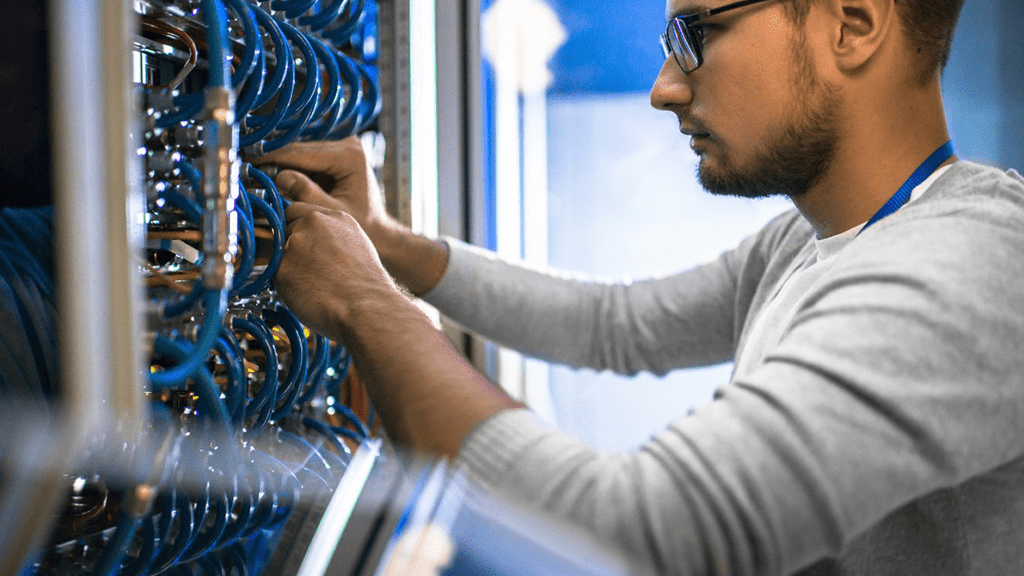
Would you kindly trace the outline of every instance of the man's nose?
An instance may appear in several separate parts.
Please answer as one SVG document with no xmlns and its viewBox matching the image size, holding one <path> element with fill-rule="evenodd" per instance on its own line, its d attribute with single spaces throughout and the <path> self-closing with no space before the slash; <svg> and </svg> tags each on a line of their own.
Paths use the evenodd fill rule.
<svg viewBox="0 0 1024 576">
<path fill-rule="evenodd" d="M 693 94 L 689 76 L 681 70 L 681 69 L 670 55 L 665 61 L 652 87 L 650 95 L 651 105 L 657 109 L 674 111 L 680 107 L 689 106 L 692 100 Z"/>
</svg>

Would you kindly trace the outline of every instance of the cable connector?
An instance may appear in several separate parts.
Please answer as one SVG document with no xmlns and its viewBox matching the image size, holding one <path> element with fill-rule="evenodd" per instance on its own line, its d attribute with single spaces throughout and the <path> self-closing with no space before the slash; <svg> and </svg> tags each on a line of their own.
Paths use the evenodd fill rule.
<svg viewBox="0 0 1024 576">
<path fill-rule="evenodd" d="M 203 228 L 203 286 L 208 290 L 223 290 L 231 285 L 233 273 L 231 263 L 237 251 L 237 224 L 234 211 L 234 204 L 238 195 L 239 165 L 237 157 L 238 133 L 235 123 L 235 98 L 231 89 L 215 87 L 206 89 L 203 116 L 203 185 L 204 195 Z"/>
</svg>

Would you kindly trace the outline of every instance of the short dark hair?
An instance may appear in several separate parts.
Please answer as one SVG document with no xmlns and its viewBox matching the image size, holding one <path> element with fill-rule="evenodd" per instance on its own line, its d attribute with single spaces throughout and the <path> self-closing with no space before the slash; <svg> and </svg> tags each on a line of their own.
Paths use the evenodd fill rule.
<svg viewBox="0 0 1024 576">
<path fill-rule="evenodd" d="M 937 71 L 941 72 L 948 63 L 955 31 L 964 0 L 893 0 L 911 48 L 918 55 L 919 71 L 919 80 L 923 84 L 930 80 Z M 811 4 L 816 0 L 785 0 L 786 12 L 794 22 L 801 25 L 805 22 Z"/>
</svg>

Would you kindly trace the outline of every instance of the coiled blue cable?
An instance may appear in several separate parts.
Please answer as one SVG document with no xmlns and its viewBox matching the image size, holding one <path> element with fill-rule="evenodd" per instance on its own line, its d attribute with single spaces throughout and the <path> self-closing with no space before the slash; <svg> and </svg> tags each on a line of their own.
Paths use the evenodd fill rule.
<svg viewBox="0 0 1024 576">
<path fill-rule="evenodd" d="M 260 93 L 254 108 L 261 108 L 269 103 L 284 87 L 289 67 L 292 62 L 290 48 L 276 20 L 267 13 L 258 5 L 252 5 L 253 13 L 259 26 L 263 29 L 270 40 L 275 58 L 275 65 L 273 71 L 266 80 L 264 89 Z M 269 54 L 264 50 L 265 66 L 269 66 Z M 281 62 L 281 58 L 285 58 L 285 62 Z"/>
<path fill-rule="evenodd" d="M 364 96 L 360 112 L 360 121 L 356 130 L 360 132 L 366 129 L 375 122 L 381 111 L 382 107 L 379 80 L 374 70 L 365 64 L 356 61 L 356 65 L 363 77 L 366 81 L 363 85 L 367 92 Z"/>
<path fill-rule="evenodd" d="M 351 456 L 351 450 L 342 442 L 338 439 L 338 435 L 335 434 L 327 424 L 308 416 L 302 416 L 302 423 L 303 425 L 320 433 L 335 449 L 339 458 L 343 455 L 350 460 Z M 346 461 L 342 460 L 343 465 L 347 465 Z"/>
<path fill-rule="evenodd" d="M 355 133 L 355 128 L 357 121 L 357 116 L 363 97 L 362 79 L 354 61 L 342 53 L 336 52 L 335 54 L 341 76 L 348 95 L 339 117 L 325 133 L 323 137 L 340 138 L 350 136 Z M 318 136 L 320 131 L 316 131 Z"/>
<path fill-rule="evenodd" d="M 179 171 L 189 184 L 193 192 L 197 199 L 203 199 L 202 174 L 186 157 L 180 157 L 175 164 Z"/>
<path fill-rule="evenodd" d="M 296 18 L 310 9 L 315 4 L 316 0 L 274 0 L 271 4 L 271 9 L 276 10 L 285 11 L 288 18 Z"/>
<path fill-rule="evenodd" d="M 303 132 L 313 117 L 317 107 L 320 88 L 320 71 L 316 55 L 308 39 L 302 33 L 286 22 L 282 22 L 281 27 L 286 36 L 296 44 L 304 59 L 306 72 L 302 90 L 292 103 L 285 115 L 285 119 L 278 123 L 277 128 L 285 132 L 261 143 L 259 151 L 266 153 L 280 148 L 294 140 Z"/>
<path fill-rule="evenodd" d="M 324 373 L 326 370 L 329 357 L 329 344 L 327 338 L 319 334 L 314 334 L 316 349 L 314 357 L 310 361 L 310 365 L 308 371 L 306 388 L 300 394 L 295 404 L 300 406 L 305 404 L 312 400 L 323 387 Z"/>
<path fill-rule="evenodd" d="M 240 87 L 256 69 L 259 58 L 258 54 L 262 52 L 262 46 L 256 28 L 255 18 L 250 7 L 240 0 L 225 0 L 226 3 L 236 15 L 243 28 L 243 41 L 244 51 L 237 67 L 231 76 L 232 86 Z M 240 111 L 236 106 L 236 117 L 242 117 L 247 111 Z"/>
<path fill-rule="evenodd" d="M 269 102 L 276 96 L 277 100 L 269 116 L 255 116 L 250 114 L 244 118 L 244 124 L 252 130 L 241 135 L 239 143 L 242 148 L 246 148 L 259 142 L 271 134 L 285 117 L 290 105 L 295 85 L 295 72 L 290 45 L 277 22 L 258 7 L 254 8 L 257 19 L 270 36 L 274 49 L 276 61 L 274 72 L 256 100 L 254 108 L 260 108 Z"/>
<path fill-rule="evenodd" d="M 246 403 L 244 414 L 246 420 L 252 418 L 265 409 L 268 421 L 272 408 L 267 408 L 276 396 L 276 389 L 278 385 L 278 356 L 276 347 L 273 343 L 273 337 L 266 325 L 254 316 L 250 315 L 245 319 L 237 317 L 232 319 L 232 328 L 246 332 L 255 340 L 264 354 L 266 361 L 266 368 L 264 374 L 264 380 L 258 393 Z"/>
<path fill-rule="evenodd" d="M 310 38 L 311 43 L 327 73 L 327 89 L 317 109 L 313 114 L 314 120 L 308 124 L 302 134 L 302 138 L 311 138 L 322 132 L 326 133 L 335 125 L 341 117 L 343 89 L 343 82 L 337 59 L 330 49 L 320 39 Z"/>
<path fill-rule="evenodd" d="M 294 44 L 291 52 L 295 53 L 295 47 L 301 55 L 305 69 L 305 76 L 303 82 L 303 87 L 292 103 L 286 115 L 287 119 L 293 119 L 301 116 L 311 104 L 315 106 L 315 102 L 320 86 L 320 78 L 318 58 L 307 36 L 287 22 L 281 22 L 281 29 L 287 39 Z M 290 127 L 294 124 L 285 122 L 282 127 Z"/>
<path fill-rule="evenodd" d="M 310 463 L 316 463 L 316 469 L 324 473 L 320 476 L 320 480 L 326 482 L 326 478 L 330 478 L 334 474 L 332 466 L 316 448 L 306 440 L 297 435 L 287 431 L 282 430 L 278 433 L 281 441 L 297 448 L 304 453 L 305 460 L 301 463 L 304 467 L 299 471 L 310 471 Z"/>
<path fill-rule="evenodd" d="M 261 451 L 253 451 L 254 463 L 265 470 L 276 472 L 272 478 L 280 483 L 272 486 L 275 496 L 273 509 L 270 514 L 270 519 L 263 525 L 268 529 L 274 529 L 284 523 L 294 508 L 295 503 L 298 499 L 301 483 L 295 473 L 275 458 Z"/>
<path fill-rule="evenodd" d="M 163 389 L 170 388 L 183 384 L 188 377 L 196 376 L 200 386 L 205 386 L 206 382 L 201 372 L 206 372 L 205 376 L 212 387 L 212 380 L 203 365 L 217 338 L 226 307 L 227 291 L 207 291 L 204 297 L 205 309 L 204 321 L 197 340 L 186 354 L 182 347 L 165 338 L 156 339 L 162 353 L 182 362 L 171 368 L 162 371 L 150 373 L 149 380 L 154 389 Z M 219 390 L 216 395 L 205 400 L 206 407 L 218 421 L 227 424 L 229 420 L 226 409 L 219 400 Z M 201 388 L 200 399 L 204 398 L 203 394 L 212 392 Z"/>
<path fill-rule="evenodd" d="M 257 493 L 258 495 L 249 524 L 241 535 L 244 538 L 265 527 L 270 523 L 274 515 L 277 505 L 277 490 L 268 485 L 266 474 L 262 468 L 258 466 L 253 466 L 252 469 L 257 476 L 259 489 Z"/>
<path fill-rule="evenodd" d="M 184 553 L 181 561 L 188 562 L 193 561 L 203 556 L 215 547 L 226 527 L 231 513 L 230 496 L 225 490 L 213 489 L 210 495 L 211 510 L 208 514 L 208 518 L 212 518 L 212 522 L 208 519 L 199 527 L 198 534 Z"/>
<path fill-rule="evenodd" d="M 303 333 L 303 328 L 293 314 L 286 308 L 281 307 L 276 309 L 264 309 L 262 313 L 263 318 L 268 324 L 279 326 L 288 338 L 291 349 L 291 362 L 284 381 L 279 384 L 272 419 L 276 421 L 282 419 L 292 411 L 295 401 L 305 382 L 308 364 L 308 344 Z"/>
<path fill-rule="evenodd" d="M 167 187 L 161 192 L 161 196 L 168 205 L 181 211 L 190 220 L 195 223 L 200 223 L 202 219 L 202 211 L 199 205 L 194 201 L 184 196 L 172 187 Z"/>
<path fill-rule="evenodd" d="M 201 413 L 218 425 L 222 433 L 227 434 L 230 418 L 226 407 L 220 398 L 220 391 L 216 386 L 208 370 L 202 364 L 205 359 L 206 353 L 198 362 L 195 369 L 190 370 L 184 378 L 178 379 L 174 377 L 166 378 L 167 382 L 163 384 L 152 376 L 156 374 L 166 374 L 173 371 L 184 373 L 192 360 L 198 356 L 194 351 L 200 346 L 193 346 L 191 350 L 182 345 L 162 336 L 157 336 L 155 343 L 155 351 L 159 354 L 181 362 L 177 367 L 163 372 L 151 373 L 151 383 L 155 389 L 170 389 L 183 383 L 186 378 L 192 378 L 196 384 L 196 389 Z"/>
<path fill-rule="evenodd" d="M 165 496 L 164 511 L 160 519 L 161 546 L 157 551 L 153 562 L 154 572 L 160 572 L 176 563 L 192 540 L 195 532 L 195 511 L 193 504 L 187 496 L 174 489 Z M 178 521 L 177 530 L 172 534 L 174 519 L 171 514 L 172 509 Z"/>
<path fill-rule="evenodd" d="M 347 420 L 355 426 L 357 430 L 353 431 L 342 426 L 331 426 L 330 430 L 335 433 L 349 438 L 358 442 L 364 441 L 370 438 L 369 428 L 346 406 L 342 404 L 336 404 L 333 408 Z"/>
<path fill-rule="evenodd" d="M 349 0 L 333 0 L 332 3 L 322 7 L 319 11 L 311 15 L 301 16 L 298 20 L 299 25 L 307 27 L 314 31 L 319 31 L 327 26 L 339 18 L 348 6 Z"/>
<path fill-rule="evenodd" d="M 247 480 L 245 475 L 240 475 L 237 471 L 233 471 L 234 498 L 229 507 L 227 523 L 215 546 L 220 547 L 227 546 L 235 542 L 247 527 L 253 513 L 254 502 L 252 487 Z"/>
<path fill-rule="evenodd" d="M 285 221 L 284 207 L 281 195 L 273 180 L 266 173 L 250 164 L 246 163 L 242 167 L 243 178 L 247 178 L 255 182 L 266 191 L 266 201 L 272 206 L 282 222 Z"/>
<path fill-rule="evenodd" d="M 285 231 L 282 223 L 273 207 L 264 200 L 255 195 L 249 194 L 249 200 L 253 208 L 266 218 L 271 228 L 273 235 L 273 249 L 268 264 L 260 275 L 254 280 L 239 290 L 238 296 L 243 297 L 252 296 L 261 292 L 270 286 L 271 279 L 277 272 L 283 257 L 285 240 Z"/>
<path fill-rule="evenodd" d="M 267 75 L 265 53 L 261 48 L 257 56 L 256 68 L 239 91 L 238 98 L 236 102 L 236 118 L 243 119 L 255 108 L 256 101 L 264 87 Z M 257 33 L 260 44 L 262 44 L 262 35 Z"/>
<path fill-rule="evenodd" d="M 238 267 L 233 274 L 231 297 L 237 297 L 239 292 L 247 283 L 255 263 L 256 244 L 254 226 L 250 215 L 240 208 L 237 212 L 239 249 L 241 258 Z M 246 197 L 244 189 L 241 197 Z"/>
<path fill-rule="evenodd" d="M 228 328 L 222 327 L 217 341 L 213 348 L 221 358 L 224 364 L 228 381 L 225 401 L 230 415 L 232 424 L 237 426 L 243 420 L 246 397 L 246 377 L 240 359 L 241 352 L 234 336 Z"/>
<path fill-rule="evenodd" d="M 364 13 L 365 0 L 355 0 L 350 4 L 348 14 L 344 20 L 337 21 L 333 24 L 322 31 L 322 35 L 333 43 L 336 47 L 341 47 L 350 42 L 352 36 L 360 24 L 360 21 Z"/>
</svg>

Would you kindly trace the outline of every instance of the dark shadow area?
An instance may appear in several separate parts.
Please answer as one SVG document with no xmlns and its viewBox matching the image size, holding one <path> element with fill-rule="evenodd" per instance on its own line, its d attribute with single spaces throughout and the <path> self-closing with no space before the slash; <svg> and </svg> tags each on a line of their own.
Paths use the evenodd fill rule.
<svg viewBox="0 0 1024 576">
<path fill-rule="evenodd" d="M 46 2 L 14 0 L 1 0 L 0 5 L 0 22 L 4 23 L 3 32 L 0 36 L 0 152 L 0 206 L 37 206 L 51 204 L 48 45 L 46 30 Z"/>
</svg>

